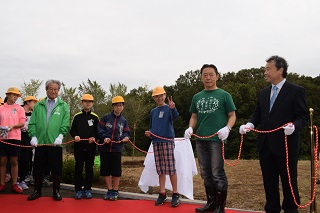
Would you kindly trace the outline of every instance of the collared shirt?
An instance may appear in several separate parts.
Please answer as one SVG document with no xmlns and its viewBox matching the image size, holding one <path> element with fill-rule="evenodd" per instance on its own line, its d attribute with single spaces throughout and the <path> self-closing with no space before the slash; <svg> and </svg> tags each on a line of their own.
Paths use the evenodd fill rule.
<svg viewBox="0 0 320 213">
<path fill-rule="evenodd" d="M 49 119 L 51 115 L 53 109 L 57 101 L 57 98 L 53 99 L 46 98 L 48 99 L 46 99 L 47 115 L 47 125 L 49 120 Z"/>
<path fill-rule="evenodd" d="M 286 78 L 283 79 L 283 80 L 276 85 L 272 84 L 271 92 L 270 96 L 270 100 L 273 95 L 273 93 L 274 89 L 273 91 L 274 86 L 277 86 L 278 90 L 277 91 L 277 95 L 278 95 L 282 87 L 286 80 Z"/>
</svg>

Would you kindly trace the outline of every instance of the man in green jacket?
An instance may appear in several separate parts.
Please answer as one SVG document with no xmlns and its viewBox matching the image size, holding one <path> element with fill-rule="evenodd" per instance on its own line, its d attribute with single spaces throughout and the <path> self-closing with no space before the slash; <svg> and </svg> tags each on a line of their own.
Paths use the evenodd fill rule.
<svg viewBox="0 0 320 213">
<path fill-rule="evenodd" d="M 47 97 L 36 104 L 29 122 L 28 129 L 29 136 L 32 138 L 30 144 L 35 147 L 35 151 L 33 171 L 34 179 L 34 192 L 27 199 L 31 201 L 41 197 L 42 180 L 44 175 L 47 170 L 51 171 L 53 182 L 53 199 L 59 201 L 63 199 L 59 193 L 60 185 L 60 178 L 62 174 L 62 161 L 63 163 L 62 155 L 63 151 L 61 146 L 63 138 L 70 130 L 70 111 L 67 103 L 60 99 L 58 95 L 61 86 L 61 82 L 57 80 L 48 80 L 45 85 Z"/>
</svg>

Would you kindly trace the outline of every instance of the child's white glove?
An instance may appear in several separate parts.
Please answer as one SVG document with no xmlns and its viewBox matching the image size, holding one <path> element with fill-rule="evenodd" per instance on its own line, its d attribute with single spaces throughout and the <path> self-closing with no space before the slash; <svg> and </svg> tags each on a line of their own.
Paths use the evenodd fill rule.
<svg viewBox="0 0 320 213">
<path fill-rule="evenodd" d="M 31 146 L 36 147 L 37 147 L 38 143 L 38 141 L 36 137 L 32 137 L 31 141 L 30 142 Z"/>
<path fill-rule="evenodd" d="M 252 131 L 249 129 L 254 129 L 254 125 L 252 123 L 248 122 L 247 124 L 243 125 L 240 126 L 239 131 L 240 134 L 247 134 L 245 133 Z"/>
<path fill-rule="evenodd" d="M 55 139 L 54 144 L 54 146 L 57 146 L 62 144 L 63 136 L 62 134 L 58 134 L 60 135 Z"/>
<path fill-rule="evenodd" d="M 193 133 L 193 129 L 194 128 L 190 127 L 186 130 L 185 131 L 184 138 L 190 139 Z"/>
<path fill-rule="evenodd" d="M 224 127 L 218 131 L 218 137 L 219 139 L 224 141 L 225 140 L 226 140 L 229 135 L 230 129 L 228 126 L 226 126 Z"/>
<path fill-rule="evenodd" d="M 283 127 L 285 135 L 290 135 L 295 131 L 295 127 L 293 123 L 291 123 Z"/>
</svg>

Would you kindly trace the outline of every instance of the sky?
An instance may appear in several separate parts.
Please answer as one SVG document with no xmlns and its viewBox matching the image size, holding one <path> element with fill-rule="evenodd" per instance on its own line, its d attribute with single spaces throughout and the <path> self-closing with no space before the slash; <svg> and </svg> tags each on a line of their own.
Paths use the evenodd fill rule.
<svg viewBox="0 0 320 213">
<path fill-rule="evenodd" d="M 236 72 L 242 69 L 259 68 L 265 65 L 265 60 L 272 55 L 283 56 L 289 63 L 289 72 L 314 77 L 320 75 L 320 1 L 316 0 L 209 0 L 68 0 L 0 0 L 0 97 L 4 98 L 6 90 L 12 86 L 20 88 L 23 83 L 29 83 L 31 79 L 47 80 L 52 79 L 60 80 L 69 88 L 78 86 L 89 79 L 95 81 L 108 91 L 110 84 L 122 83 L 128 87 L 128 91 L 146 85 L 151 89 L 157 86 L 174 85 L 176 80 L 188 71 L 200 69 L 204 63 L 215 64 L 221 73 Z M 45 86 L 43 82 L 39 96 L 45 96 Z"/>
</svg>

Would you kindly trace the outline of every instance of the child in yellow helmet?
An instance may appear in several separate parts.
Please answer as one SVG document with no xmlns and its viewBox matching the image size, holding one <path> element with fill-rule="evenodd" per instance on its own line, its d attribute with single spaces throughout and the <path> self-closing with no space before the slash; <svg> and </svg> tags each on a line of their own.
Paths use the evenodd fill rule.
<svg viewBox="0 0 320 213">
<path fill-rule="evenodd" d="M 130 131 L 128 123 L 126 119 L 122 116 L 122 112 L 124 108 L 124 98 L 121 96 L 117 96 L 112 99 L 112 112 L 103 116 L 98 125 L 98 134 L 100 138 L 99 143 L 104 143 L 104 145 L 98 147 L 100 154 L 100 160 L 101 164 L 100 169 L 100 175 L 104 177 L 108 190 L 104 198 L 106 200 L 117 200 L 119 193 L 119 185 L 120 179 L 122 172 L 122 168 L 121 161 L 124 142 L 128 142 L 130 135 Z"/>
<path fill-rule="evenodd" d="M 20 154 L 18 158 L 19 166 L 19 173 L 18 171 L 19 179 L 19 185 L 22 190 L 25 190 L 30 189 L 25 181 L 25 180 L 29 170 L 32 170 L 29 168 L 32 164 L 32 160 L 33 150 L 29 148 L 22 148 Z M 21 144 L 25 146 L 31 146 L 30 141 L 32 140 L 31 139 L 28 134 L 28 125 L 34 106 L 38 101 L 34 96 L 28 96 L 24 99 L 22 107 L 24 108 L 26 118 L 26 122 L 24 126 L 21 129 Z"/>
<path fill-rule="evenodd" d="M 159 176 L 159 183 L 160 187 L 159 196 L 155 203 L 156 206 L 162 205 L 167 198 L 165 190 L 166 175 L 169 175 L 172 186 L 172 192 L 173 190 L 171 205 L 173 207 L 177 207 L 180 203 L 179 194 L 177 190 L 177 177 L 175 164 L 174 149 L 175 145 L 174 141 L 175 135 L 173 125 L 173 120 L 178 118 L 179 114 L 172 99 L 172 97 L 168 97 L 168 104 L 165 103 L 166 97 L 166 93 L 163 87 L 158 86 L 153 89 L 152 96 L 157 106 L 151 110 L 150 115 L 150 129 L 144 133 L 145 135 L 152 138 L 152 142 L 156 167 L 157 172 Z M 154 135 L 150 134 L 153 133 Z"/>
<path fill-rule="evenodd" d="M 79 199 L 84 198 L 88 199 L 92 198 L 91 190 L 93 178 L 93 169 L 96 150 L 96 145 L 95 143 L 98 139 L 97 130 L 97 126 L 99 122 L 99 118 L 98 115 L 91 111 L 94 104 L 94 99 L 92 95 L 88 94 L 84 94 L 81 99 L 82 111 L 75 114 L 70 131 L 71 136 L 75 139 L 74 148 L 75 170 L 74 183 L 75 181 L 75 199 Z M 85 178 L 83 178 L 83 168 L 85 164 Z M 83 183 L 83 179 L 85 180 Z"/>
<path fill-rule="evenodd" d="M 21 96 L 20 91 L 15 87 L 9 87 L 6 93 L 7 102 L 4 105 L 0 106 L 0 127 L 6 127 L 8 132 L 7 136 L 3 135 L 0 140 L 9 144 L 0 143 L 0 158 L 1 162 L 0 171 L 0 191 L 4 191 L 6 187 L 5 183 L 6 167 L 8 156 L 10 156 L 11 167 L 12 185 L 12 190 L 17 193 L 22 193 L 22 191 L 17 183 L 18 173 L 18 157 L 20 153 L 20 147 L 16 145 L 21 145 L 21 133 L 20 128 L 24 126 L 26 119 L 25 115 L 24 110 L 19 104 L 16 104 L 17 99 Z M 14 145 L 9 145 L 13 143 Z"/>
</svg>

